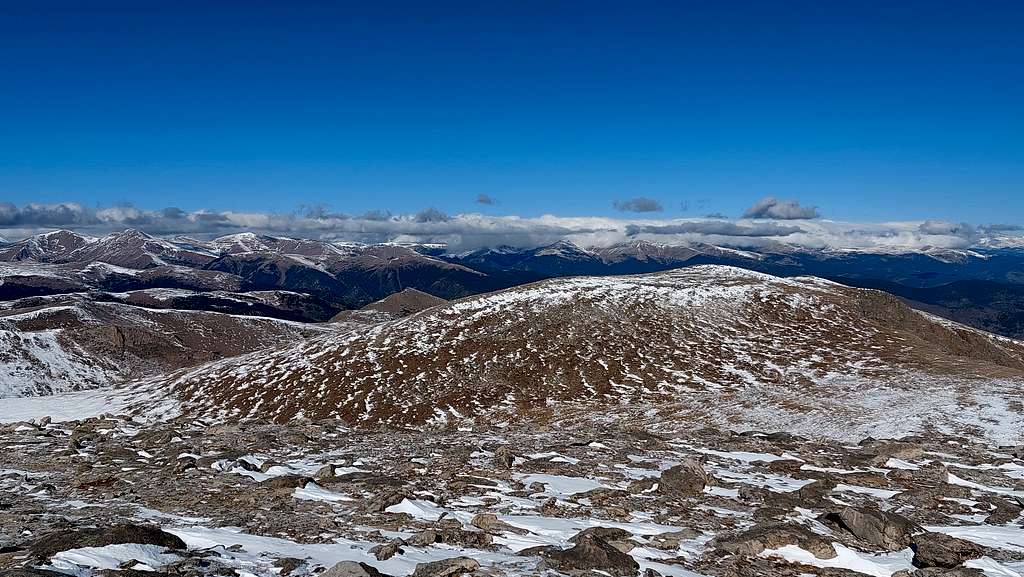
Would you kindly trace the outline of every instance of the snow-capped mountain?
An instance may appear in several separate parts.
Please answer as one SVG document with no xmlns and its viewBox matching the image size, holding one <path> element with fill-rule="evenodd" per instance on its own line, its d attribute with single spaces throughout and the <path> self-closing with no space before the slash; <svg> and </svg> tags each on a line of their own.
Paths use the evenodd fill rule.
<svg viewBox="0 0 1024 577">
<path fill-rule="evenodd" d="M 935 313 L 1007 335 L 1022 335 L 1014 310 L 1024 308 L 1012 287 L 1024 284 L 1024 252 L 1018 248 L 981 245 L 971 249 L 810 249 L 776 243 L 753 251 L 705 244 L 667 245 L 638 239 L 610 246 L 582 247 L 567 241 L 532 248 L 498 247 L 460 253 L 446 253 L 442 245 L 364 244 L 300 239 L 243 232 L 206 241 L 182 237 L 164 239 L 129 230 L 97 239 L 67 231 L 54 231 L 0 247 L 0 261 L 10 263 L 0 268 L 0 299 L 95 290 L 118 292 L 160 288 L 234 292 L 273 291 L 302 292 L 336 310 L 354 310 L 411 287 L 443 299 L 460 298 L 555 277 L 649 273 L 705 264 L 728 265 L 780 276 L 818 276 L 857 286 L 895 286 L 893 293 L 916 292 L 910 299 Z M 971 290 L 957 290 L 963 300 L 951 301 L 944 286 L 966 281 Z"/>
<path fill-rule="evenodd" d="M 199 267 L 216 258 L 216 254 L 206 249 L 173 242 L 148 235 L 138 230 L 129 229 L 122 232 L 114 233 L 83 246 L 61 258 L 61 262 L 102 262 L 127 268 L 142 269 L 166 265 L 173 265 Z"/>
<path fill-rule="evenodd" d="M 843 277 L 887 280 L 915 287 L 937 286 L 958 280 L 976 279 L 1015 283 L 1024 281 L 1024 253 L 1012 250 L 961 250 L 941 248 L 905 249 L 812 249 L 776 244 L 756 250 L 743 250 L 700 243 L 685 245 L 667 245 L 638 240 L 609 246 L 585 249 L 563 241 L 554 245 L 531 249 L 502 248 L 450 255 L 448 259 L 482 271 L 517 271 L 547 277 L 555 276 L 625 274 L 651 272 L 701 264 L 723 264 L 784 276 L 810 275 L 831 278 Z"/>
<path fill-rule="evenodd" d="M 309 239 L 298 239 L 257 234 L 246 232 L 217 238 L 209 242 L 207 246 L 223 255 L 230 255 L 248 253 L 274 253 L 305 256 L 317 259 L 334 258 L 351 254 L 351 248 L 327 242 Z"/>
<path fill-rule="evenodd" d="M 242 233 L 203 243 L 190 238 L 163 239 L 130 230 L 95 239 L 64 231 L 38 235 L 0 250 L 0 261 L 9 263 L 0 268 L 0 299 L 97 290 L 117 292 L 155 288 L 175 288 L 205 291 L 299 291 L 323 300 L 336 309 L 357 308 L 410 287 L 449 299 L 514 285 L 515 279 L 497 278 L 422 252 L 420 246 L 343 244 Z"/>
<path fill-rule="evenodd" d="M 699 266 L 664 273 L 624 277 L 587 277 L 547 281 L 437 306 L 407 318 L 336 337 L 321 338 L 289 348 L 226 360 L 149 386 L 177 397 L 189 413 L 284 420 L 298 414 L 313 418 L 339 417 L 352 422 L 418 424 L 477 415 L 511 417 L 518 412 L 547 407 L 578 407 L 646 403 L 662 408 L 686 398 L 708 402 L 740 402 L 755 390 L 766 409 L 795 402 L 830 408 L 870 387 L 887 386 L 921 395 L 934 382 L 986 382 L 994 378 L 1024 378 L 1024 345 L 919 313 L 883 292 L 850 288 L 816 278 L 784 279 L 731 267 Z"/>
<path fill-rule="evenodd" d="M 118 292 L 156 288 L 177 288 L 201 291 L 242 291 L 248 289 L 243 280 L 235 276 L 223 272 L 175 266 L 163 266 L 140 270 L 121 267 L 100 262 L 86 263 L 48 264 L 34 263 L 0 263 L 0 301 L 9 301 L 29 297 L 95 291 Z"/>
<path fill-rule="evenodd" d="M 58 230 L 33 236 L 8 246 L 0 248 L 0 261 L 13 262 L 70 263 L 82 263 L 101 262 L 132 269 L 141 269 L 164 265 L 200 266 L 216 256 L 205 248 L 153 237 L 137 230 L 129 229 L 98 238 L 84 236 L 67 230 Z"/>
<path fill-rule="evenodd" d="M 96 242 L 96 238 L 84 236 L 67 230 L 57 230 L 30 237 L 6 246 L 0 246 L 0 261 L 11 262 L 31 261 L 36 262 L 59 262 L 78 250 Z"/>
</svg>

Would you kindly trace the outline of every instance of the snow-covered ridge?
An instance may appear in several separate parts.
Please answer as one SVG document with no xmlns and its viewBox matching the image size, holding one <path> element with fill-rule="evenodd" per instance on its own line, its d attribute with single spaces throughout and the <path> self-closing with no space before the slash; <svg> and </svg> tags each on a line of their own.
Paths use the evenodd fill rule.
<svg viewBox="0 0 1024 577">
<path fill-rule="evenodd" d="M 403 247 L 429 254 L 448 254 L 448 246 L 444 243 L 366 243 L 299 238 L 244 232 L 218 237 L 206 242 L 184 237 L 159 238 L 132 228 L 98 238 L 79 234 L 68 230 L 54 230 L 0 246 L 0 260 L 51 262 L 68 262 L 101 254 L 108 258 L 126 258 L 129 252 L 138 251 L 150 259 L 150 264 L 166 264 L 165 258 L 179 262 L 183 259 L 192 259 L 265 252 L 321 258 L 353 256 L 370 247 Z M 747 260 L 761 260 L 766 252 L 789 252 L 840 256 L 851 254 L 874 255 L 905 255 L 920 254 L 944 263 L 961 263 L 971 259 L 988 259 L 987 250 L 1024 248 L 1024 240 L 1018 236 L 982 237 L 973 247 L 955 248 L 936 246 L 913 247 L 900 245 L 856 247 L 826 246 L 819 249 L 776 242 L 757 250 L 711 245 L 700 242 L 657 242 L 641 239 L 634 239 L 609 246 L 578 244 L 570 240 L 560 240 L 552 244 L 535 247 L 496 246 L 472 251 L 449 253 L 454 258 L 463 258 L 473 255 L 525 255 L 571 259 L 585 259 L 614 260 L 624 255 L 641 258 L 670 255 L 678 257 L 681 250 L 689 250 L 694 254 L 729 256 Z"/>
</svg>

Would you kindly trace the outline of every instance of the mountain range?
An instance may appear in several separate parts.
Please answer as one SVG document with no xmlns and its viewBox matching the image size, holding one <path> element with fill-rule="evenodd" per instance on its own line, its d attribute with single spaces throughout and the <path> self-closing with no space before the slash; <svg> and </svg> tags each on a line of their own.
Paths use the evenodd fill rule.
<svg viewBox="0 0 1024 577">
<path fill-rule="evenodd" d="M 1024 309 L 1020 287 L 1024 286 L 1024 249 L 1013 245 L 955 249 L 928 248 L 902 251 L 810 249 L 780 244 L 756 250 L 697 244 L 673 246 L 638 240 L 606 247 L 582 247 L 567 241 L 533 248 L 497 247 L 459 253 L 447 252 L 443 245 L 342 243 L 241 233 L 204 241 L 183 237 L 157 238 L 133 229 L 97 238 L 60 230 L 0 245 L 0 300 L 80 292 L 100 300 L 166 301 L 168 295 L 150 297 L 139 291 L 179 289 L 173 301 L 176 308 L 263 315 L 290 320 L 326 321 L 342 311 L 358 309 L 409 287 L 446 300 L 503 289 L 548 278 L 588 275 L 597 276 L 647 273 L 705 264 L 728 265 L 779 276 L 818 276 L 851 285 L 886 290 L 929 312 L 1007 336 L 1024 336 L 1024 326 L 1018 311 Z M 243 297 L 236 296 L 251 293 L 278 293 L 274 299 Z"/>
<path fill-rule="evenodd" d="M 449 306 L 463 309 L 474 295 L 498 294 L 517 300 L 517 286 L 534 295 L 558 296 L 559 290 L 529 292 L 536 282 L 567 277 L 596 279 L 690 270 L 704 271 L 711 286 L 735 284 L 716 272 L 715 266 L 782 278 L 825 277 L 847 285 L 885 291 L 913 308 L 1008 337 L 1024 337 L 1024 251 L 1014 248 L 985 248 L 974 250 L 929 250 L 895 253 L 812 250 L 783 246 L 757 251 L 707 245 L 671 246 L 638 241 L 604 247 L 582 247 L 566 241 L 535 248 L 500 247 L 453 254 L 440 245 L 338 243 L 243 233 L 202 241 L 183 237 L 158 238 L 133 229 L 96 238 L 61 229 L 0 246 L 0 336 L 5 346 L 0 356 L 0 396 L 38 395 L 162 377 L 175 371 L 252 352 L 270 360 L 272 349 L 291 350 L 320 335 L 330 339 L 382 329 L 422 311 Z M 493 327 L 501 334 L 517 334 L 564 317 L 567 326 L 580 324 L 589 309 L 577 308 L 571 313 L 555 307 L 521 325 Z M 522 369 L 511 364 L 463 368 L 452 358 L 438 370 L 509 376 Z M 606 302 L 595 309 L 606 311 L 601 319 L 630 318 L 637 312 Z M 404 358 L 397 353 L 369 347 L 371 358 Z M 600 335 L 616 329 L 595 321 L 586 329 Z M 654 330 L 656 318 L 633 318 L 633 324 Z M 398 377 L 377 371 L 363 376 L 375 381 Z M 629 373 L 651 379 L 650 366 L 643 365 Z M 435 355 L 441 360 L 458 348 L 451 342 Z M 171 387 L 190 399 L 197 395 L 184 384 Z M 609 374 L 599 378 L 619 383 L 625 374 Z M 558 346 L 580 351 L 582 342 L 566 342 Z M 571 293 L 579 284 L 551 284 Z M 706 353 L 717 358 L 727 353 L 721 346 Z M 451 404 L 456 412 L 468 410 L 462 401 Z M 703 378 L 720 381 L 728 375 L 715 374 Z M 217 394 L 204 391 L 200 396 L 211 401 Z M 408 338 L 397 333 L 387 338 L 398 341 Z M 676 280 L 696 281 L 680 272 Z M 416 421 L 432 418 L 417 412 Z"/>
</svg>

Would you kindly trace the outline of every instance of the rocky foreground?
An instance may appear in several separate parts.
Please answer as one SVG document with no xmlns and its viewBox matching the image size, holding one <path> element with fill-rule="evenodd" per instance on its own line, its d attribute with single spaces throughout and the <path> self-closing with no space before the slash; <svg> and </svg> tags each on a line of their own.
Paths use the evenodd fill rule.
<svg viewBox="0 0 1024 577">
<path fill-rule="evenodd" d="M 7 425 L 0 431 L 0 575 L 15 577 L 58 575 L 151 576 L 450 576 L 463 575 L 758 576 L 821 575 L 1012 576 L 1024 573 L 1024 450 L 936 432 L 895 440 L 865 439 L 858 443 L 802 438 L 786 433 L 736 433 L 714 429 L 656 433 L 626 426 L 573 424 L 432 431 L 348 429 L 341 421 L 297 421 L 284 425 L 253 423 L 210 425 L 192 419 L 145 425 L 125 418 L 107 417 L 57 424 L 45 421 Z"/>
</svg>

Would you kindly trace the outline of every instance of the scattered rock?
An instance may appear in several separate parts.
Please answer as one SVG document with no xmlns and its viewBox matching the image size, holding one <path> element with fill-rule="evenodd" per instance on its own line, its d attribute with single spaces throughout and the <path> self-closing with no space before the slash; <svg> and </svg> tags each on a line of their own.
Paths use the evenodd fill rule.
<svg viewBox="0 0 1024 577">
<path fill-rule="evenodd" d="M 0 577 L 67 577 L 67 574 L 43 569 L 29 568 L 12 568 L 14 569 L 0 570 Z"/>
<path fill-rule="evenodd" d="M 952 568 L 962 565 L 965 561 L 983 556 L 983 550 L 976 544 L 940 533 L 926 532 L 914 537 L 911 547 L 914 551 L 913 563 L 915 567 L 925 568 L 929 567 Z"/>
</svg>

